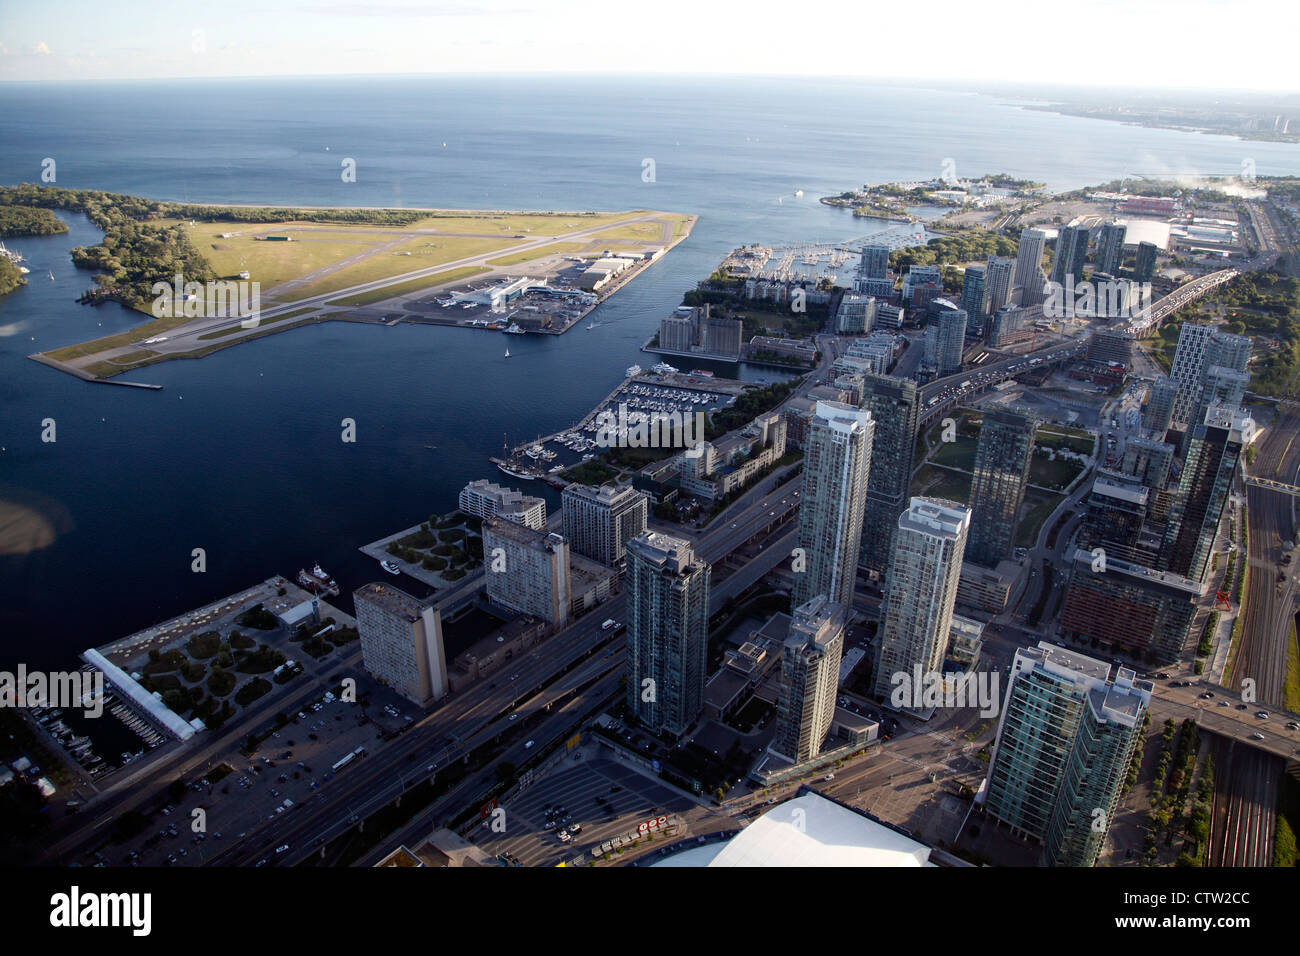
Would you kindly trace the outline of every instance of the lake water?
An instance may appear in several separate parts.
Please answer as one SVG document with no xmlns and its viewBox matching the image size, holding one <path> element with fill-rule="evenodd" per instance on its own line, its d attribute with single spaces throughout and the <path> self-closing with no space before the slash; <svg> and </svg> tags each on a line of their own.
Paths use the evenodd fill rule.
<svg viewBox="0 0 1300 956">
<path fill-rule="evenodd" d="M 140 318 L 115 306 L 91 309 L 73 301 L 92 281 L 71 267 L 68 250 L 98 241 L 97 230 L 73 215 L 68 236 L 10 240 L 32 268 L 28 286 L 0 300 L 0 502 L 41 524 L 53 543 L 0 556 L 0 665 L 68 666 L 78 653 L 263 579 L 319 561 L 349 591 L 383 574 L 356 547 L 454 505 L 458 489 L 476 477 L 504 478 L 487 461 L 502 445 L 553 431 L 579 418 L 635 364 L 655 360 L 638 350 L 663 315 L 736 244 L 844 240 L 882 226 L 818 204 L 818 197 L 870 182 L 931 177 L 951 158 L 959 176 L 1001 171 L 1064 188 L 1157 171 L 1233 174 L 1249 156 L 1261 175 L 1300 173 L 1300 147 L 1133 127 L 1023 110 L 987 97 L 841 81 L 629 78 L 411 78 L 0 85 L 0 182 L 39 181 L 43 158 L 55 159 L 58 185 L 198 202 L 602 210 L 649 208 L 696 213 L 701 219 L 690 238 L 599 308 L 596 329 L 577 328 L 562 337 L 512 337 L 507 361 L 501 337 L 465 329 L 332 323 L 295 330 L 197 360 L 165 363 L 126 376 L 166 386 L 157 392 L 87 384 L 26 359 L 30 353 L 132 327 Z M 357 443 L 339 440 L 344 417 L 357 420 Z M 357 182 L 340 181 L 341 159 L 356 159 Z M 207 572 L 190 571 L 192 549 L 206 549 Z M 57 442 L 39 440 L 46 418 L 56 422 Z M 645 158 L 654 160 L 654 182 L 642 181 Z"/>
</svg>

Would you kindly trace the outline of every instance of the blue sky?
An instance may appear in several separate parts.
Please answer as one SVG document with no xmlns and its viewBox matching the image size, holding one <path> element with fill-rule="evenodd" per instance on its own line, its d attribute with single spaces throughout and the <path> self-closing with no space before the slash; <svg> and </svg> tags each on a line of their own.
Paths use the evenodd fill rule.
<svg viewBox="0 0 1300 956">
<path fill-rule="evenodd" d="M 1300 87 L 1293 61 L 1268 40 L 1254 57 L 1242 54 L 1263 35 L 1291 44 L 1300 32 L 1300 4 L 1267 0 L 961 0 L 928 0 L 924 3 L 738 0 L 379 0 L 222 0 L 215 2 L 140 0 L 0 0 L 0 81 L 21 80 L 449 72 L 667 72 L 862 76 L 906 80 L 1038 81 L 1074 85 L 1184 86 L 1289 91 Z"/>
</svg>

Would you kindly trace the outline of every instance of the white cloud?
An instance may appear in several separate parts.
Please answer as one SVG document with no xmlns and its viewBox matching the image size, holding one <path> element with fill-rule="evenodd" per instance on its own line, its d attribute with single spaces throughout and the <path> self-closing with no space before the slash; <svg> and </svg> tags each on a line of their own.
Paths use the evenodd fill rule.
<svg viewBox="0 0 1300 956">
<path fill-rule="evenodd" d="M 46 56 L 51 55 L 51 51 L 45 41 L 40 41 L 30 46 L 29 53 L 36 55 L 42 55 Z"/>
</svg>

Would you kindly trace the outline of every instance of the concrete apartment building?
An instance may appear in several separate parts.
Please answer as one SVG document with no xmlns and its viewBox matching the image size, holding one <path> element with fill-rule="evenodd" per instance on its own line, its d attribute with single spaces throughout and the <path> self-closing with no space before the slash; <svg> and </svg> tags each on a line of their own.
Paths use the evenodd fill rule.
<svg viewBox="0 0 1300 956">
<path fill-rule="evenodd" d="M 836 313 L 835 328 L 837 333 L 853 335 L 866 334 L 874 325 L 876 309 L 876 297 L 850 292 L 843 295 Z"/>
<path fill-rule="evenodd" d="M 563 531 L 572 551 L 607 567 L 621 564 L 625 556 L 627 542 L 646 530 L 648 519 L 648 497 L 630 486 L 603 485 L 596 487 L 574 483 L 566 487 L 562 494 Z"/>
<path fill-rule="evenodd" d="M 682 491 L 710 500 L 716 500 L 744 487 L 763 471 L 777 462 L 786 453 L 786 420 L 779 412 L 771 412 L 756 417 L 743 431 L 731 433 L 715 442 L 704 441 L 678 456 L 678 473 Z"/>
<path fill-rule="evenodd" d="M 570 618 L 569 542 L 561 535 L 534 530 L 507 519 L 493 517 L 484 522 L 483 529 L 486 593 L 493 603 L 510 610 L 537 618 L 557 629 L 566 625 Z"/>
<path fill-rule="evenodd" d="M 1123 473 L 1138 478 L 1143 485 L 1154 490 L 1160 490 L 1164 488 L 1170 476 L 1175 450 L 1173 445 L 1158 440 L 1135 436 L 1127 441 L 1120 468 Z"/>
<path fill-rule="evenodd" d="M 737 358 L 741 354 L 743 323 L 738 319 L 729 319 L 711 315 L 711 307 L 707 304 L 700 308 L 681 306 L 671 315 L 661 320 L 658 347 L 667 351 Z"/>
<path fill-rule="evenodd" d="M 1153 661 L 1169 663 L 1177 660 L 1193 633 L 1204 585 L 1172 572 L 1163 572 L 1114 556 L 1107 550 L 1104 570 L 1095 570 L 1092 552 L 1080 548 L 1075 551 L 1060 621 L 1061 634 L 1079 640 L 1095 640 L 1112 651 L 1148 656 Z"/>
<path fill-rule="evenodd" d="M 479 479 L 468 484 L 459 494 L 458 507 L 464 513 L 483 519 L 497 515 L 508 518 L 535 530 L 540 530 L 546 527 L 546 503 L 544 499 L 525 495 L 518 491 L 498 485 L 486 479 Z"/>
<path fill-rule="evenodd" d="M 353 593 L 364 668 L 372 677 L 422 707 L 431 705 L 446 695 L 449 688 L 440 614 L 436 608 L 384 583 L 369 583 Z"/>
</svg>

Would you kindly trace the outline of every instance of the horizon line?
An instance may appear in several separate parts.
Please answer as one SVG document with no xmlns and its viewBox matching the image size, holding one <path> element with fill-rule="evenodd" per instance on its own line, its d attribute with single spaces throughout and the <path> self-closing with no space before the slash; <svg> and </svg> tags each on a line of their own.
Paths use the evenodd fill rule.
<svg viewBox="0 0 1300 956">
<path fill-rule="evenodd" d="M 1169 94 L 1185 96 L 1223 94 L 1300 99 L 1300 87 L 1284 90 L 1249 87 L 1109 84 L 1046 84 L 1006 79 L 901 77 L 894 75 L 698 71 L 667 74 L 650 72 L 589 70 L 427 70 L 416 72 L 379 72 L 281 73 L 158 75 L 132 77 L 112 76 L 27 79 L 0 77 L 0 86 L 38 86 L 103 84 L 108 83 L 152 83 L 182 81 L 266 81 L 447 78 L 485 79 L 494 77 L 617 78 L 661 80 L 690 79 L 782 80 L 852 82 L 883 86 L 943 91 L 954 88 L 985 95 L 1015 91 L 1036 91 L 1035 99 L 1052 103 L 1051 94 L 1074 91 L 1091 94 L 1112 91 L 1138 96 L 1144 94 Z"/>
</svg>

